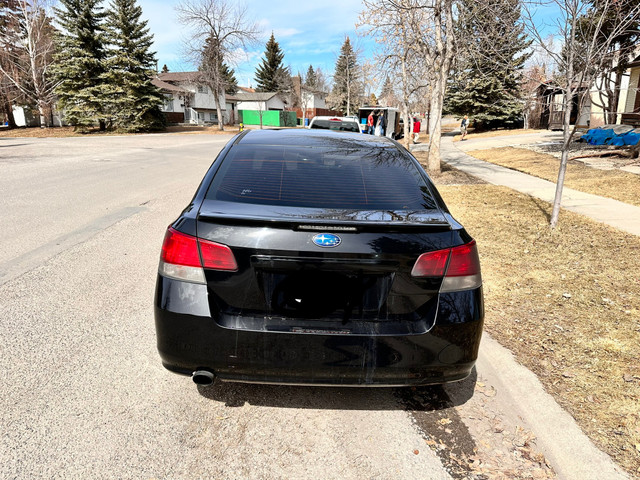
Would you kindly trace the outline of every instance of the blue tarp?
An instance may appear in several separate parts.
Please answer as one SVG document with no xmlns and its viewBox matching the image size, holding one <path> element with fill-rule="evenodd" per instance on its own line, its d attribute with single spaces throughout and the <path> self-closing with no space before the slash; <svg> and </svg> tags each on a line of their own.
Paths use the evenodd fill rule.
<svg viewBox="0 0 640 480">
<path fill-rule="evenodd" d="M 591 129 L 585 134 L 581 138 L 592 145 L 612 145 L 616 146 L 633 145 L 640 143 L 640 129 L 632 129 L 634 128 L 629 126 L 615 125 L 617 126 L 605 125 L 607 126 Z"/>
</svg>

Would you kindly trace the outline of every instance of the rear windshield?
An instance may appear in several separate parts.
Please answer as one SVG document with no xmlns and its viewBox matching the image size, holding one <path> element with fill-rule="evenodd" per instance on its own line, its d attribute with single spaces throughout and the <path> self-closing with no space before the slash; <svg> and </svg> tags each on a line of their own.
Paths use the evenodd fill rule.
<svg viewBox="0 0 640 480">
<path fill-rule="evenodd" d="M 327 129 L 340 131 L 359 132 L 359 128 L 358 124 L 354 121 L 328 120 L 314 120 L 309 128 L 314 129 Z"/>
<path fill-rule="evenodd" d="M 207 194 L 207 199 L 254 204 L 316 208 L 391 210 L 430 210 L 436 208 L 433 198 L 417 166 L 394 147 L 360 147 L 354 150 L 344 146 L 334 147 L 310 147 L 292 146 L 236 145 L 225 158 Z"/>
</svg>

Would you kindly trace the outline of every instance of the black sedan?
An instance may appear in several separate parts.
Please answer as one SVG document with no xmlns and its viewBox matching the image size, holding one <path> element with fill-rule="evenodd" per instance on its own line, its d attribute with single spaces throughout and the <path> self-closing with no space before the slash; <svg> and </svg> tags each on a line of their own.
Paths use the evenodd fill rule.
<svg viewBox="0 0 640 480">
<path fill-rule="evenodd" d="M 167 230 L 162 249 L 156 288 L 155 314 L 158 348 L 166 369 L 191 376 L 197 384 L 212 384 L 215 378 L 228 381 L 330 385 L 422 385 L 460 380 L 469 375 L 477 357 L 484 315 L 481 275 L 476 243 L 448 211 L 432 182 L 412 155 L 389 138 L 318 130 L 264 130 L 243 132 L 229 142 L 210 167 L 190 204 Z"/>
</svg>

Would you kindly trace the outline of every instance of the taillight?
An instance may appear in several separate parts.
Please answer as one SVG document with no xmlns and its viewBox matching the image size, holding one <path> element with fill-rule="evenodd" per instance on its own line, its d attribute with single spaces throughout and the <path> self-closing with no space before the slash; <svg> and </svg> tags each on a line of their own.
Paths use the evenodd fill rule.
<svg viewBox="0 0 640 480">
<path fill-rule="evenodd" d="M 444 276 L 440 291 L 444 293 L 472 289 L 482 286 L 479 258 L 475 240 L 467 244 L 449 249 L 440 250 L 423 254 L 418 259 L 412 270 L 412 276 L 425 277 L 437 277 Z"/>
<path fill-rule="evenodd" d="M 237 271 L 237 265 L 231 249 L 227 246 L 204 240 L 179 232 L 170 227 L 166 233 L 162 248 L 159 272 L 163 276 L 193 283 L 206 283 L 203 267 L 218 270 Z"/>
<path fill-rule="evenodd" d="M 198 240 L 202 257 L 203 267 L 216 270 L 237 271 L 238 267 L 234 256 L 231 250 L 228 246 L 204 240 L 200 239 Z"/>
<path fill-rule="evenodd" d="M 416 262 L 410 275 L 420 277 L 440 277 L 444 275 L 445 270 L 451 249 L 447 249 L 421 254 Z"/>
</svg>

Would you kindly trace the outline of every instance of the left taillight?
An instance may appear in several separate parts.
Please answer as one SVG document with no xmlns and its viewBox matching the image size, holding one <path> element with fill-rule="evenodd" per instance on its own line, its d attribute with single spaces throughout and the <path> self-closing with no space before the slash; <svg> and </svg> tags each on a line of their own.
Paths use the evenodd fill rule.
<svg viewBox="0 0 640 480">
<path fill-rule="evenodd" d="M 195 283 L 206 284 L 204 268 L 229 271 L 237 271 L 237 265 L 234 255 L 228 246 L 200 239 L 196 237 L 182 233 L 170 227 L 167 231 L 163 243 L 159 268 L 159 273 L 163 276 L 179 280 Z"/>
</svg>

